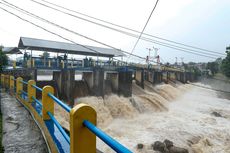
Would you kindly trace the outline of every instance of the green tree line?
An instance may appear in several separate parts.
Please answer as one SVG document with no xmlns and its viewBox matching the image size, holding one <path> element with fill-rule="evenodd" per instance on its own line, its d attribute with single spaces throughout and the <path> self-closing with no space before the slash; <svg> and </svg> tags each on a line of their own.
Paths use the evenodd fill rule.
<svg viewBox="0 0 230 153">
<path fill-rule="evenodd" d="M 230 47 L 227 47 L 227 52 L 226 50 L 227 55 L 226 58 L 223 59 L 221 65 L 221 69 L 224 74 L 228 77 L 230 77 L 230 50 L 229 52 L 230 48 Z"/>
<path fill-rule="evenodd" d="M 7 65 L 8 63 L 8 56 L 7 58 L 6 54 L 4 54 L 2 50 L 3 46 L 0 46 L 0 73 L 2 71 L 3 67 Z"/>
</svg>

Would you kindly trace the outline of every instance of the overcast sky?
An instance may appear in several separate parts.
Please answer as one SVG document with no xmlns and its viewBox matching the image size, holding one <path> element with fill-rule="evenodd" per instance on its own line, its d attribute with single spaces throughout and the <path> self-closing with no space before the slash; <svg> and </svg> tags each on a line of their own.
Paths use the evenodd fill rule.
<svg viewBox="0 0 230 153">
<path fill-rule="evenodd" d="M 157 7 L 150 20 L 144 32 L 150 34 L 191 45 L 219 52 L 224 54 L 226 46 L 230 44 L 230 26 L 230 0 L 160 0 Z M 108 21 L 134 29 L 140 31 L 142 30 L 155 3 L 155 0 L 117 0 L 113 1 L 109 0 L 86 0 L 82 1 L 70 0 L 47 0 L 49 1 L 86 14 Z M 49 20 L 59 24 L 80 33 L 126 51 L 131 52 L 137 38 L 130 37 L 78 19 L 65 15 L 32 2 L 29 0 L 5 0 Z M 1 10 L 0 11 L 0 18 L 1 22 L 0 27 L 0 44 L 7 46 L 17 46 L 20 36 L 51 40 L 64 41 L 63 39 L 48 33 L 13 16 Z M 182 52 L 171 49 L 149 42 L 139 41 L 134 53 L 144 57 L 148 54 L 146 48 L 150 48 L 155 47 L 160 48 L 159 53 L 164 62 L 175 62 L 175 56 L 179 59 L 183 57 L 185 62 L 193 61 L 196 62 L 202 61 L 203 62 L 211 61 L 212 59 Z M 17 12 L 17 14 L 36 23 L 45 27 L 50 30 L 58 33 L 78 43 L 81 43 L 86 45 L 103 46 L 78 36 L 62 30 L 32 18 Z M 16 13 L 16 11 L 8 8 L 8 10 Z M 0 6 L 5 8 L 7 7 L 0 4 Z"/>
</svg>

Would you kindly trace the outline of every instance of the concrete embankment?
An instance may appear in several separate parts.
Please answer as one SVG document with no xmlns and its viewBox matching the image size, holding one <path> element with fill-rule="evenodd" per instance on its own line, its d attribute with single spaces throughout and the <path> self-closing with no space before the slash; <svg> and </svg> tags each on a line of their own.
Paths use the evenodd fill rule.
<svg viewBox="0 0 230 153">
<path fill-rule="evenodd" d="M 1 92 L 1 107 L 3 118 L 3 138 L 2 143 L 4 147 L 5 153 L 17 152 L 18 153 L 44 153 L 48 152 L 48 150 L 45 141 L 39 128 L 34 121 L 27 110 L 23 107 L 23 105 L 19 103 L 16 99 L 12 97 L 8 94 L 7 93 Z"/>
</svg>

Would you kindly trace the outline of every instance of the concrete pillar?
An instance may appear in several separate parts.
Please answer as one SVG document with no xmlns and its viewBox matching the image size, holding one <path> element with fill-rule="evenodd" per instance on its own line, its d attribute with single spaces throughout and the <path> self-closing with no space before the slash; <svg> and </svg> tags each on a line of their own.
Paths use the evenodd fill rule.
<svg viewBox="0 0 230 153">
<path fill-rule="evenodd" d="M 179 80 L 183 83 L 186 83 L 186 72 L 181 72 L 180 75 L 180 79 L 182 80 Z"/>
<path fill-rule="evenodd" d="M 154 83 L 154 72 L 152 71 L 148 71 L 148 81 L 152 83 Z"/>
<path fill-rule="evenodd" d="M 94 84 L 93 86 L 92 93 L 97 96 L 101 96 L 104 97 L 104 69 L 100 68 L 96 68 L 95 70 L 94 68 L 93 75 L 93 84 Z"/>
<path fill-rule="evenodd" d="M 128 97 L 132 96 L 132 71 L 119 71 L 119 79 L 118 88 L 119 88 L 118 90 L 119 94 L 124 95 L 122 96 Z"/>
<path fill-rule="evenodd" d="M 90 90 L 93 88 L 94 82 L 93 72 L 83 72 L 82 77 L 82 79 L 86 81 L 88 85 Z"/>
<path fill-rule="evenodd" d="M 118 76 L 118 72 L 105 72 L 105 76 L 106 74 L 105 79 L 106 77 L 105 84 L 105 94 L 116 93 L 118 92 L 118 86 L 119 80 L 118 82 L 119 77 Z"/>
<path fill-rule="evenodd" d="M 61 94 L 62 90 L 61 92 L 62 86 L 62 81 L 61 77 L 62 79 L 61 72 L 62 71 L 53 71 L 53 81 L 54 79 L 56 86 L 57 84 L 57 91 L 59 96 L 61 96 Z"/>
<path fill-rule="evenodd" d="M 168 81 L 168 75 L 167 71 L 163 71 L 165 72 L 162 72 L 162 80 L 167 83 Z"/>
<path fill-rule="evenodd" d="M 135 76 L 137 86 L 138 85 L 144 89 L 144 70 L 142 69 L 140 70 L 136 70 L 136 75 Z"/>
<path fill-rule="evenodd" d="M 154 71 L 154 83 L 161 83 L 162 81 L 162 72 L 156 71 Z"/>
</svg>

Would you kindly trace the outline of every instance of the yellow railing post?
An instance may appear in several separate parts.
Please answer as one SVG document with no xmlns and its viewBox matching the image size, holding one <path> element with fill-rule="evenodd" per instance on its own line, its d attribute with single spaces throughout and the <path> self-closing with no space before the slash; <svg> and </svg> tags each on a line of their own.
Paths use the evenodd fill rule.
<svg viewBox="0 0 230 153">
<path fill-rule="evenodd" d="M 8 88 L 7 87 L 7 75 L 4 75 L 4 89 Z"/>
<path fill-rule="evenodd" d="M 32 59 L 32 67 L 35 67 L 35 61 L 36 60 Z"/>
<path fill-rule="evenodd" d="M 93 124 L 96 125 L 96 112 L 93 108 L 88 105 L 84 104 L 77 104 L 70 112 L 70 153 L 91 153 L 96 152 L 96 135 L 91 132 L 85 127 L 84 128 L 83 121 L 86 120 L 87 120 Z"/>
<path fill-rule="evenodd" d="M 3 73 L 3 82 L 2 87 L 5 88 L 5 75 Z"/>
<path fill-rule="evenodd" d="M 27 87 L 28 97 L 28 102 L 32 103 L 33 99 L 31 98 L 34 97 L 36 98 L 36 90 L 33 86 L 32 88 L 32 85 L 36 85 L 36 82 L 33 80 L 29 80 L 28 83 Z"/>
<path fill-rule="evenodd" d="M 43 107 L 42 108 L 42 116 L 43 120 L 49 120 L 50 118 L 48 114 L 46 113 L 49 112 L 53 115 L 54 113 L 54 102 L 48 95 L 48 93 L 53 94 L 54 94 L 54 88 L 50 86 L 45 86 L 44 88 L 43 86 L 42 95 L 42 103 Z"/>
<path fill-rule="evenodd" d="M 1 74 L 1 87 L 4 88 L 4 74 Z"/>
<path fill-rule="evenodd" d="M 9 88 L 9 75 L 5 75 L 5 86 L 6 92 Z"/>
<path fill-rule="evenodd" d="M 6 84 L 6 75 L 4 73 L 3 78 L 3 87 L 5 90 Z"/>
<path fill-rule="evenodd" d="M 51 66 L 51 61 L 49 59 L 48 64 L 49 69 Z"/>
<path fill-rule="evenodd" d="M 9 91 L 10 87 L 10 75 L 7 75 L 7 82 L 8 80 L 7 84 L 7 88 Z"/>
<path fill-rule="evenodd" d="M 13 94 L 14 92 L 14 85 L 15 87 L 14 82 L 14 76 L 10 76 L 10 88 L 9 86 L 10 90 L 10 93 Z"/>
<path fill-rule="evenodd" d="M 20 95 L 22 92 L 23 88 L 23 84 L 20 82 L 24 80 L 20 77 L 19 76 L 16 80 L 16 95 L 19 96 L 20 96 Z"/>
<path fill-rule="evenodd" d="M 64 70 L 64 65 L 65 67 L 64 62 L 62 59 L 61 64 L 61 65 Z"/>
<path fill-rule="evenodd" d="M 16 69 L 16 61 L 13 61 L 13 69 Z"/>
</svg>

